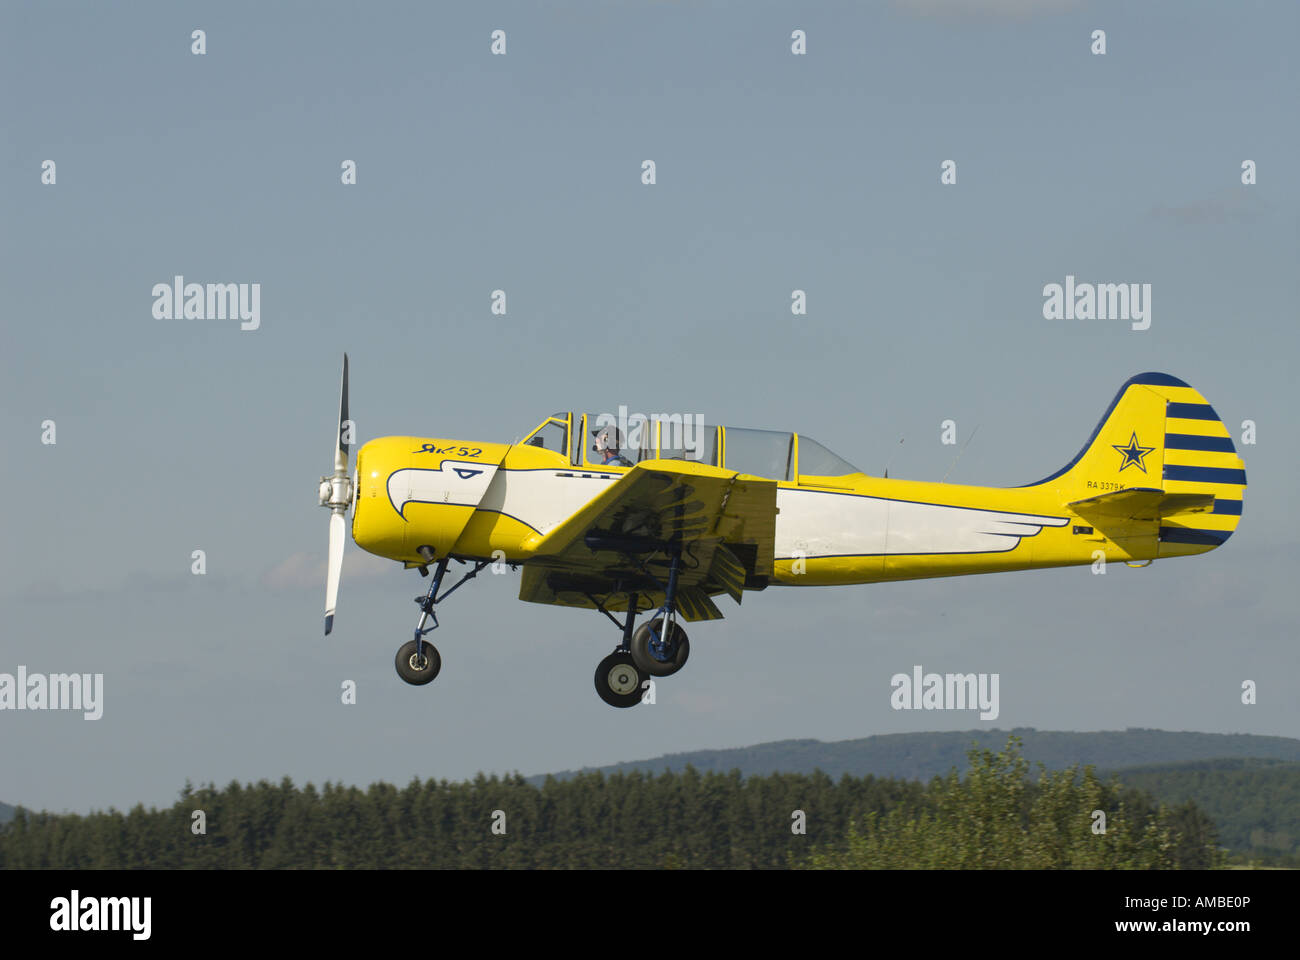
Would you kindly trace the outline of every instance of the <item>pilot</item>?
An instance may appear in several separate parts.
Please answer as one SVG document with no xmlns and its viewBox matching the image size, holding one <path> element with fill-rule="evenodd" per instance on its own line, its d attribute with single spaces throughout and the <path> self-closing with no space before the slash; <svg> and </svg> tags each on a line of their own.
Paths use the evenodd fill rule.
<svg viewBox="0 0 1300 960">
<path fill-rule="evenodd" d="M 616 426 L 608 425 L 593 431 L 594 442 L 592 450 L 597 454 L 602 456 L 602 464 L 611 465 L 632 467 L 633 463 L 621 454 L 622 438 Z"/>
</svg>

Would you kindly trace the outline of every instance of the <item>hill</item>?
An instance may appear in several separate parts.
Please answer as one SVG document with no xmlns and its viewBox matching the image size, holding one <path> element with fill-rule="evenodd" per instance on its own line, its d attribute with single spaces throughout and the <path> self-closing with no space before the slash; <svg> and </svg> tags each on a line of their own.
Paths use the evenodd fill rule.
<svg viewBox="0 0 1300 960">
<path fill-rule="evenodd" d="M 887 777 L 926 781 L 955 767 L 964 772 L 967 767 L 966 753 L 974 740 L 983 749 L 997 751 L 1005 744 L 1008 731 L 992 730 L 890 734 L 833 742 L 805 739 L 777 741 L 742 748 L 694 751 L 576 771 L 562 771 L 553 775 L 561 780 L 598 769 L 601 773 L 681 771 L 689 765 L 702 772 L 740 770 L 742 775 L 811 773 L 819 769 L 835 779 L 843 775 Z M 1132 728 L 1122 731 L 1074 732 L 1039 731 L 1028 727 L 1010 731 L 1023 739 L 1023 756 L 1032 763 L 1043 762 L 1048 769 L 1057 770 L 1076 764 L 1093 765 L 1100 771 L 1189 763 L 1228 758 L 1254 758 L 1300 763 L 1300 739 L 1242 734 L 1215 734 Z M 544 783 L 546 774 L 528 778 L 534 784 Z"/>
<path fill-rule="evenodd" d="M 15 816 L 16 808 L 0 802 L 0 824 L 8 823 Z"/>
</svg>

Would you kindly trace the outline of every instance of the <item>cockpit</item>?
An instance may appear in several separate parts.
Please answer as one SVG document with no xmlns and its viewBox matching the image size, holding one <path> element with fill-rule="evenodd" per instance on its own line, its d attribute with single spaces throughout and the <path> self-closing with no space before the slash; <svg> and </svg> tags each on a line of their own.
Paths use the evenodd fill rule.
<svg viewBox="0 0 1300 960">
<path fill-rule="evenodd" d="M 618 414 L 555 413 L 524 438 L 523 443 L 554 452 L 571 466 L 623 471 L 641 461 L 653 459 L 684 459 L 766 478 L 815 485 L 836 485 L 836 479 L 862 473 L 859 469 L 808 436 L 788 432 L 705 425 L 701 417 L 681 414 L 628 415 L 623 407 Z"/>
</svg>

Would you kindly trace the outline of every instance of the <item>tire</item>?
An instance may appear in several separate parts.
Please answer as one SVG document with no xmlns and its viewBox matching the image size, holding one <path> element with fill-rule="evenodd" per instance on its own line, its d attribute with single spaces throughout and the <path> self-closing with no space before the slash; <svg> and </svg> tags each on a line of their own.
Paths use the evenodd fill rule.
<svg viewBox="0 0 1300 960">
<path fill-rule="evenodd" d="M 413 685 L 424 685 L 436 678 L 441 668 L 441 657 L 435 646 L 427 641 L 423 643 L 424 665 L 421 669 L 414 661 L 416 656 L 417 642 L 412 640 L 403 645 L 398 651 L 395 658 L 395 664 L 398 675 L 406 682 Z"/>
<path fill-rule="evenodd" d="M 629 654 L 621 650 L 617 650 L 603 659 L 596 668 L 594 680 L 597 693 L 604 702 L 614 707 L 625 708 L 634 706 L 641 702 L 643 693 L 642 684 L 650 678 L 637 668 Z"/>
<path fill-rule="evenodd" d="M 637 628 L 633 634 L 630 645 L 632 658 L 638 668 L 650 676 L 663 677 L 673 675 L 684 666 L 689 655 L 689 643 L 685 630 L 675 622 L 666 643 L 658 653 L 653 649 L 651 631 L 660 632 L 663 627 L 663 618 L 655 618 Z"/>
</svg>

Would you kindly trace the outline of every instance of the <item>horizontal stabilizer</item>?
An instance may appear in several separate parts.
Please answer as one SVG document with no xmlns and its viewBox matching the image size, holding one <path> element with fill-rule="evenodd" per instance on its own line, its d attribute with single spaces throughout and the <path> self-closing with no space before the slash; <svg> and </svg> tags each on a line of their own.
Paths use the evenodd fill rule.
<svg viewBox="0 0 1300 960">
<path fill-rule="evenodd" d="M 1159 516 L 1159 505 L 1165 494 L 1164 490 L 1153 488 L 1129 488 L 1071 502 L 1067 506 L 1084 517 L 1112 517 L 1117 519 L 1146 520 L 1156 521 Z"/>
<path fill-rule="evenodd" d="M 1212 494 L 1168 494 L 1162 499 L 1160 507 L 1160 515 L 1162 519 L 1167 518 L 1175 514 L 1188 513 L 1207 513 L 1215 511 L 1216 497 Z"/>
<path fill-rule="evenodd" d="M 1156 522 L 1181 514 L 1208 513 L 1214 510 L 1215 498 L 1214 494 L 1182 493 L 1169 493 L 1159 488 L 1134 488 L 1111 492 L 1069 503 L 1067 506 L 1081 516 L 1094 521 L 1104 528 L 1107 521 Z"/>
</svg>

